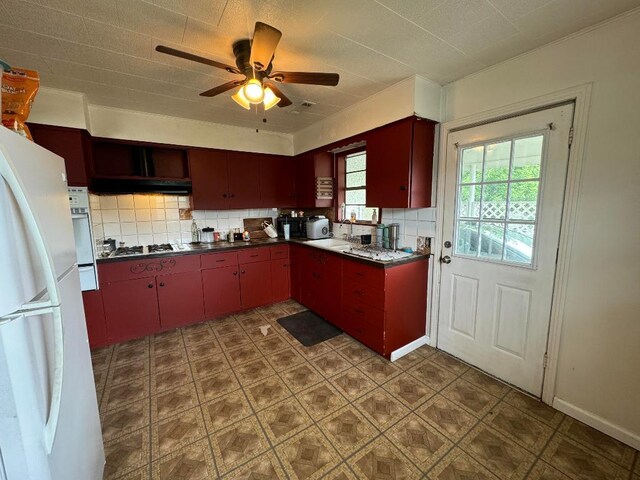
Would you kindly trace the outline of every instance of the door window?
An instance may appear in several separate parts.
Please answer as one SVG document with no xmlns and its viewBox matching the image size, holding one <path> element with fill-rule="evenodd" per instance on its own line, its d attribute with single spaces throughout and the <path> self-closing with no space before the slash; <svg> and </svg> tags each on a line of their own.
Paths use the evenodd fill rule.
<svg viewBox="0 0 640 480">
<path fill-rule="evenodd" d="M 460 147 L 458 160 L 459 170 L 457 193 L 455 244 L 454 253 L 459 256 L 472 257 L 482 260 L 532 266 L 535 243 L 541 169 L 546 134 L 535 134 L 529 136 L 489 141 L 479 145 Z"/>
</svg>

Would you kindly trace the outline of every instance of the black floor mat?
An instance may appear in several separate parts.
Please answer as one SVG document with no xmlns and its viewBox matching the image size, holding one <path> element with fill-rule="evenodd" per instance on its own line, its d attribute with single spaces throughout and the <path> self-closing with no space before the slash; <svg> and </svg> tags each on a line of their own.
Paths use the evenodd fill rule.
<svg viewBox="0 0 640 480">
<path fill-rule="evenodd" d="M 314 313 L 310 311 L 306 311 L 278 319 L 278 323 L 283 327 L 303 345 L 309 347 L 340 335 L 342 331 Z"/>
</svg>

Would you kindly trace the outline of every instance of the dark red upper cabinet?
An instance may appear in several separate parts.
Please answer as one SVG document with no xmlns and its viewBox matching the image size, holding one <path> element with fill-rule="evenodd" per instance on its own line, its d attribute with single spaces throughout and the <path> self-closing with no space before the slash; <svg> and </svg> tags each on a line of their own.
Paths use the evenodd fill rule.
<svg viewBox="0 0 640 480">
<path fill-rule="evenodd" d="M 203 210 L 230 209 L 229 196 L 229 180 L 227 152 L 208 149 L 191 149 L 189 152 L 189 159 L 190 173 L 192 181 L 192 194 L 191 199 L 193 210 Z"/>
<path fill-rule="evenodd" d="M 366 177 L 367 191 L 367 205 L 388 208 L 422 208 L 431 206 L 432 176 L 435 122 L 411 117 L 376 129 L 366 134 L 367 167 Z"/>
<path fill-rule="evenodd" d="M 227 156 L 228 160 L 229 196 L 229 204 L 231 209 L 239 209 L 257 207 L 260 203 L 260 154 L 241 152 L 228 152 Z"/>
<path fill-rule="evenodd" d="M 90 153 L 90 139 L 89 135 L 85 130 L 37 124 L 30 124 L 29 128 L 31 132 L 35 143 L 64 158 L 67 177 L 68 186 L 88 186 L 88 178 L 87 167 L 90 163 L 89 159 Z"/>
<path fill-rule="evenodd" d="M 296 185 L 295 164 L 293 158 L 279 155 L 260 155 L 260 205 L 256 206 L 267 207 L 296 207 Z"/>
<path fill-rule="evenodd" d="M 334 202 L 332 199 L 316 199 L 316 177 L 334 177 L 334 166 L 333 153 L 322 151 L 304 153 L 294 157 L 296 169 L 297 203 L 297 207 L 308 208 L 327 208 L 333 206 Z"/>
</svg>

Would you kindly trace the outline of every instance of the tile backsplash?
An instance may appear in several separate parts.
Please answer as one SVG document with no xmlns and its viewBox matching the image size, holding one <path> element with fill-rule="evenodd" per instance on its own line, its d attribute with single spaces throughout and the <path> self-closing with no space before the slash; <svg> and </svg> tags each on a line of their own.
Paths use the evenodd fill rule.
<svg viewBox="0 0 640 480">
<path fill-rule="evenodd" d="M 410 247 L 415 250 L 417 247 L 417 237 L 420 236 L 434 238 L 436 229 L 436 208 L 408 209 L 388 209 L 382 209 L 382 215 L 381 222 L 386 225 L 397 222 L 400 226 L 399 231 L 399 243 L 401 247 Z M 353 230 L 353 235 L 371 234 L 375 239 L 375 227 L 364 225 L 354 225 Z M 349 234 L 349 224 L 334 224 L 333 228 L 333 232 L 336 238 L 341 238 L 343 234 Z"/>
<path fill-rule="evenodd" d="M 180 220 L 179 209 L 190 209 L 189 196 L 151 194 L 119 195 L 96 195 L 90 194 L 90 204 L 95 241 L 101 241 L 105 238 L 113 238 L 118 242 L 123 241 L 127 246 L 157 244 L 171 242 L 191 242 L 191 220 Z M 226 232 L 231 228 L 243 228 L 243 219 L 257 217 L 277 217 L 278 213 L 277 209 L 269 208 L 265 209 L 229 210 L 214 211 L 194 210 L 192 215 L 199 228 L 212 227 L 217 231 Z"/>
</svg>

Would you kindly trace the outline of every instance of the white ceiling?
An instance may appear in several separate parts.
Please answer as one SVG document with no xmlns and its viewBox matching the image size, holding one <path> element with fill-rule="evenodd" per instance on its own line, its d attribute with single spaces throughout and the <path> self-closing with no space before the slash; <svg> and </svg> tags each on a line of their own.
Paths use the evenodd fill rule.
<svg viewBox="0 0 640 480">
<path fill-rule="evenodd" d="M 444 84 L 562 37 L 640 5 L 640 0 L 148 0 L 1 0 L 0 13 L 0 57 L 14 65 L 39 70 L 42 85 L 85 93 L 90 103 L 208 121 L 293 133 L 415 73 Z M 239 108 L 226 93 L 210 99 L 197 96 L 200 92 L 238 77 L 220 70 L 154 52 L 154 47 L 160 43 L 234 65 L 231 45 L 235 40 L 251 36 L 256 19 L 274 26 L 284 32 L 273 63 L 278 70 L 339 72 L 341 78 L 338 87 L 283 85 L 282 89 L 294 102 L 294 106 L 267 111 L 268 124 L 261 123 L 262 116 Z M 317 103 L 306 110 L 299 106 L 304 99 Z"/>
</svg>

